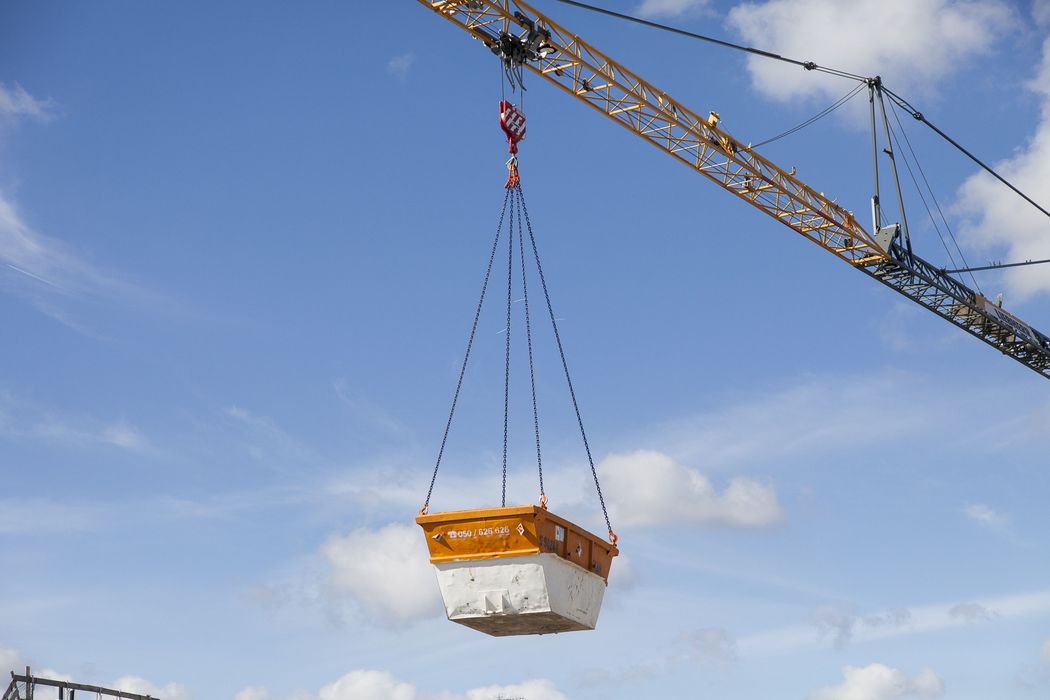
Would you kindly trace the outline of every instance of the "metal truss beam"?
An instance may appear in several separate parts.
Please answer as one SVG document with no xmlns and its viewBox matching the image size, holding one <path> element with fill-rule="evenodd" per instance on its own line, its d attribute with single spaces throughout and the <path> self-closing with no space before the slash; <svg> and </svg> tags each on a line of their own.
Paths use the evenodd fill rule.
<svg viewBox="0 0 1050 700">
<path fill-rule="evenodd" d="M 958 326 L 1045 377 L 1050 378 L 1050 339 L 1015 317 L 989 304 L 984 298 L 950 275 L 894 244 L 884 250 L 848 210 L 779 167 L 719 127 L 715 113 L 704 118 L 521 0 L 416 0 L 484 43 L 491 50 L 498 52 L 501 38 L 511 36 L 525 43 L 537 27 L 549 34 L 544 55 L 524 63 L 532 72 L 617 123 L 711 181 L 827 251 Z"/>
<path fill-rule="evenodd" d="M 11 673 L 11 683 L 2 696 L 2 700 L 33 700 L 33 689 L 37 686 L 45 686 L 59 689 L 59 697 L 69 700 L 75 700 L 75 691 L 91 693 L 93 698 L 104 697 L 120 698 L 124 700 L 159 700 L 151 696 L 138 694 L 96 686 L 32 676 L 28 668 L 25 675 Z M 25 693 L 20 693 L 20 684 Z"/>
</svg>

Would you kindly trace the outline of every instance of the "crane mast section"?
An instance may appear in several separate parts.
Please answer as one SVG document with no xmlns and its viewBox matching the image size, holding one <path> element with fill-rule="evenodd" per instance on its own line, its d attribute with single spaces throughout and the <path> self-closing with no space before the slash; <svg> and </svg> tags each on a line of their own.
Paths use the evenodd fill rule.
<svg viewBox="0 0 1050 700">
<path fill-rule="evenodd" d="M 1045 377 L 1050 378 L 1050 338 L 994 305 L 953 277 L 905 249 L 895 238 L 878 240 L 860 225 L 849 211 L 740 142 L 718 126 L 716 114 L 704 118 L 521 0 L 416 0 L 460 27 L 498 54 L 504 50 L 506 37 L 514 40 L 517 47 L 528 46 L 540 29 L 544 35 L 544 51 L 518 57 L 529 70 L 641 137 L 688 167 L 866 274 L 930 310 Z"/>
</svg>

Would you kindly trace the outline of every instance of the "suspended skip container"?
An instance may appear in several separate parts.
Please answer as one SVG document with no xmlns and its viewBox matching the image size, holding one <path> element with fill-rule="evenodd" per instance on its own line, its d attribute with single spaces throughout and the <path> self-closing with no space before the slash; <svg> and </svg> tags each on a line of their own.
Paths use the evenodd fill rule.
<svg viewBox="0 0 1050 700">
<path fill-rule="evenodd" d="M 585 432 L 523 194 L 517 159 L 517 144 L 525 135 L 525 115 L 508 101 L 500 101 L 500 120 L 511 150 L 504 203 L 452 403 L 430 485 L 416 521 L 423 529 L 448 619 L 493 636 L 532 635 L 596 629 L 612 560 L 618 552 Z M 429 513 L 429 506 L 477 330 L 505 221 L 507 271 L 504 343 L 503 488 L 500 507 Z M 547 510 L 544 489 L 526 262 L 526 240 L 529 244 L 570 394 L 608 532 L 608 541 Z M 539 505 L 506 506 L 506 484 L 508 453 L 513 288 L 515 280 L 521 283 L 538 473 L 539 477 Z M 520 275 L 513 274 L 516 260 L 520 265 Z"/>
<path fill-rule="evenodd" d="M 426 534 L 430 560 L 434 564 L 448 619 L 494 636 L 529 635 L 595 629 L 613 557 L 618 553 L 616 546 L 539 506 L 526 505 L 419 515 L 416 519 Z"/>
</svg>

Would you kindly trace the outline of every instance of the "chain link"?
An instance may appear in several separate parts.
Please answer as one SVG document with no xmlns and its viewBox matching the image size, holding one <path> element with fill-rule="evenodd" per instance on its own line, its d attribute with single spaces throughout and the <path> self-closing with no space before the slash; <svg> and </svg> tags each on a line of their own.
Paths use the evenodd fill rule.
<svg viewBox="0 0 1050 700">
<path fill-rule="evenodd" d="M 514 206 L 518 213 L 519 226 L 518 237 L 519 244 L 526 332 L 530 378 L 531 392 L 539 483 L 539 489 L 541 504 L 545 506 L 546 500 L 543 479 L 541 447 L 534 365 L 530 315 L 526 269 L 524 238 L 520 224 L 522 219 L 520 211 L 521 204 L 520 197 L 520 190 L 516 188 L 518 196 L 514 200 Z"/>
<path fill-rule="evenodd" d="M 437 475 L 446 445 L 471 351 L 475 337 L 481 311 L 485 297 L 496 252 L 502 231 L 503 223 L 510 197 L 509 189 L 505 196 L 498 223 L 496 233 L 485 274 L 480 296 L 475 312 L 463 362 L 459 374 L 447 422 L 444 431 L 432 476 L 424 504 L 420 512 L 425 514 L 429 506 Z"/>
<path fill-rule="evenodd" d="M 504 405 L 503 426 L 502 479 L 501 505 L 506 507 L 506 492 L 508 449 L 509 417 L 510 364 L 511 354 L 511 320 L 512 292 L 514 237 L 514 206 L 512 197 L 508 228 L 508 250 L 507 281 L 505 343 Z"/>
<path fill-rule="evenodd" d="M 616 536 L 612 529 L 608 513 L 592 456 L 570 374 L 564 349 L 561 340 L 547 285 L 540 260 L 523 191 L 519 183 L 516 188 L 518 193 L 536 264 L 548 311 L 573 405 L 603 514 L 611 540 L 615 542 Z"/>
</svg>

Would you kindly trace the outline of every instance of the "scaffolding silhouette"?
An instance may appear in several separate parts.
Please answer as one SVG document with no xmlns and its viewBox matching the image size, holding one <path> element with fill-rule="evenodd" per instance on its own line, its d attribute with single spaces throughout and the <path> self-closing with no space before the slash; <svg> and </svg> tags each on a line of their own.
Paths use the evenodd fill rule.
<svg viewBox="0 0 1050 700">
<path fill-rule="evenodd" d="M 11 672 L 12 680 L 0 700 L 34 700 L 37 686 L 57 689 L 59 700 L 76 700 L 76 692 L 80 690 L 82 700 L 99 700 L 103 698 L 118 698 L 126 700 L 160 700 L 151 696 L 132 693 L 124 691 L 66 681 L 33 676 L 30 667 L 26 666 L 24 676 Z"/>
</svg>

